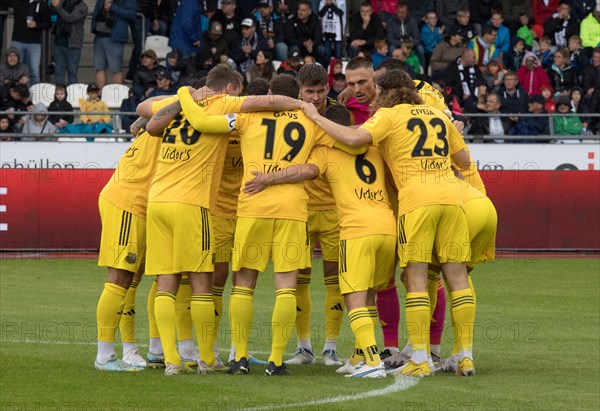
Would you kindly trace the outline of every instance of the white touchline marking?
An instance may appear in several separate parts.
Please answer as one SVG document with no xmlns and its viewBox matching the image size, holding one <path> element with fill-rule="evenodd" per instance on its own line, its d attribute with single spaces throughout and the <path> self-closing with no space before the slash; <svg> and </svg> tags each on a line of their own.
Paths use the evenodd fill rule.
<svg viewBox="0 0 600 411">
<path fill-rule="evenodd" d="M 406 390 L 418 384 L 420 378 L 406 377 L 397 377 L 393 383 L 384 388 L 369 391 L 352 395 L 345 395 L 329 398 L 304 402 L 300 402 L 284 404 L 279 403 L 260 406 L 252 408 L 246 408 L 240 411 L 253 411 L 268 410 L 292 408 L 296 408 L 329 404 L 351 401 L 386 395 Z"/>
</svg>

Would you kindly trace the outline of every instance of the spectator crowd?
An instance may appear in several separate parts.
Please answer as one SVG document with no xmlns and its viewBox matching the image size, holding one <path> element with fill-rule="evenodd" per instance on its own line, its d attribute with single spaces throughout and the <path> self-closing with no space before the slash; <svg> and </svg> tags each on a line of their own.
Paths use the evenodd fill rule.
<svg viewBox="0 0 600 411">
<path fill-rule="evenodd" d="M 336 98 L 346 85 L 342 67 L 342 59 L 363 56 L 371 60 L 375 68 L 387 59 L 395 59 L 413 78 L 428 81 L 443 94 L 451 111 L 464 113 L 515 114 L 509 117 L 496 116 L 472 117 L 467 130 L 470 134 L 502 135 L 594 134 L 600 132 L 600 118 L 586 115 L 600 112 L 600 1 L 594 0 L 374 0 L 368 1 L 338 0 L 96 0 L 93 9 L 82 0 L 0 0 L 0 9 L 13 9 L 14 27 L 5 60 L 0 65 L 0 111 L 14 111 L 9 115 L 0 115 L 0 132 L 68 130 L 73 116 L 41 115 L 46 111 L 69 111 L 65 99 L 66 85 L 77 83 L 86 16 L 92 13 L 94 83 L 88 91 L 98 93 L 105 84 L 131 82 L 130 96 L 124 103 L 124 111 L 153 96 L 173 94 L 178 86 L 192 85 L 217 64 L 226 64 L 239 71 L 247 82 L 260 78 L 270 81 L 277 73 L 295 74 L 305 62 L 316 62 L 329 69 L 330 97 Z M 57 93 L 55 102 L 49 108 L 33 106 L 28 88 L 40 81 L 41 34 L 44 30 L 52 35 L 52 58 Z M 172 50 L 163 63 L 152 49 L 142 50 L 146 35 L 167 35 Z M 124 56 L 125 45 L 131 37 L 133 44 L 131 56 Z M 44 121 L 43 127 L 34 125 L 25 127 L 28 121 Z M 521 113 L 540 114 L 536 116 L 519 117 Z M 26 111 L 36 112 L 30 116 L 17 113 Z M 576 112 L 579 116 L 563 115 Z"/>
</svg>

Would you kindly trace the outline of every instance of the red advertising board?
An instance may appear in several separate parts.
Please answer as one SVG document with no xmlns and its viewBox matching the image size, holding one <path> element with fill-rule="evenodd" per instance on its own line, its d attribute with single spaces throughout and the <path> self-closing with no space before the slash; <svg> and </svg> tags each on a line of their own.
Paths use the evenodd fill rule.
<svg viewBox="0 0 600 411">
<path fill-rule="evenodd" d="M 504 249 L 586 249 L 600 250 L 600 171 L 557 171 L 499 170 L 481 172 L 489 195 L 497 209 L 499 218 L 497 246 Z M 100 226 L 97 203 L 98 195 L 114 171 L 110 169 L 6 169 L 0 169 L 0 250 L 58 250 L 97 249 L 99 244 Z"/>
</svg>

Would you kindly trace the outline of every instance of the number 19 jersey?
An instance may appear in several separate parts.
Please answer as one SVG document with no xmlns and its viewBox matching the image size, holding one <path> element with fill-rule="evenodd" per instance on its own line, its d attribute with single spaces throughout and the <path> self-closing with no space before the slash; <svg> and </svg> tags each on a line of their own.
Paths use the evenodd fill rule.
<svg viewBox="0 0 600 411">
<path fill-rule="evenodd" d="M 276 112 L 243 113 L 238 116 L 235 129 L 239 130 L 244 167 L 242 188 L 248 180 L 254 178 L 252 171 L 267 173 L 285 169 L 294 164 L 305 164 L 313 147 L 319 145 L 331 147 L 336 143 L 318 126 L 306 117 L 301 110 Z M 292 220 L 307 221 L 307 203 L 308 197 L 302 183 L 272 185 L 260 193 L 254 195 L 240 194 L 238 201 L 238 217 L 291 219 Z"/>
<path fill-rule="evenodd" d="M 381 108 L 361 127 L 371 134 L 374 145 L 379 145 L 383 156 L 393 176 L 399 191 L 399 216 L 422 206 L 436 204 L 463 204 L 461 192 L 457 184 L 457 180 L 451 168 L 451 155 L 466 148 L 463 138 L 444 113 L 430 106 L 419 105 L 400 104 L 390 108 Z"/>
</svg>

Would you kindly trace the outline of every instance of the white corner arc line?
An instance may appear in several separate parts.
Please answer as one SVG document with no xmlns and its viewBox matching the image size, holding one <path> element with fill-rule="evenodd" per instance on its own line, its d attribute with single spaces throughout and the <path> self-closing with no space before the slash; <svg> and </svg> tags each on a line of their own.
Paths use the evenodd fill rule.
<svg viewBox="0 0 600 411">
<path fill-rule="evenodd" d="M 284 404 L 271 404 L 250 408 L 246 408 L 240 411 L 255 411 L 281 409 L 297 408 L 330 404 L 351 401 L 386 395 L 406 390 L 418 384 L 420 380 L 419 378 L 407 377 L 397 377 L 395 382 L 382 389 L 378 389 L 352 395 L 345 395 L 329 398 L 304 402 L 300 402 Z"/>
</svg>

